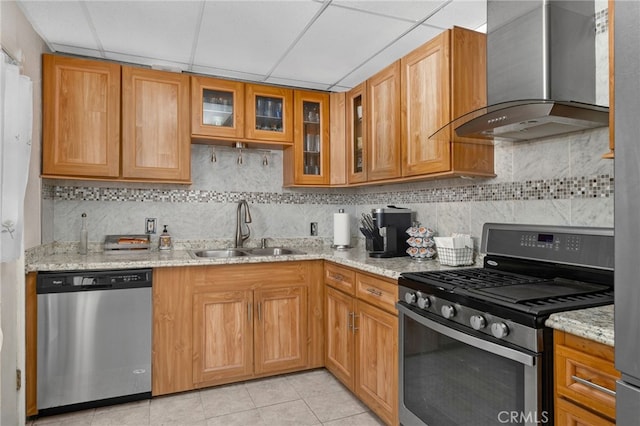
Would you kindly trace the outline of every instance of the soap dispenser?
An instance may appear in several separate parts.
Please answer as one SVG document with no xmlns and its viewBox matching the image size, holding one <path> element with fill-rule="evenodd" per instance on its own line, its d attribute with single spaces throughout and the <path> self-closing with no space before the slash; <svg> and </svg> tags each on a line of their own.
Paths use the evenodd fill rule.
<svg viewBox="0 0 640 426">
<path fill-rule="evenodd" d="M 167 225 L 163 225 L 164 227 L 163 231 L 159 238 L 159 250 L 170 250 L 172 247 L 172 240 L 170 234 L 169 234 L 167 229 Z"/>
</svg>

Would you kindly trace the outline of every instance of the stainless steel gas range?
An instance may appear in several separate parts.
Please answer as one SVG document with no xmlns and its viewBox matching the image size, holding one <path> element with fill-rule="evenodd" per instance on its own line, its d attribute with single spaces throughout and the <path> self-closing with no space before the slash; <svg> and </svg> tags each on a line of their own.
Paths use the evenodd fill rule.
<svg viewBox="0 0 640 426">
<path fill-rule="evenodd" d="M 553 359 L 552 354 L 553 332 L 543 324 L 551 313 L 585 308 L 613 303 L 613 229 L 607 228 L 568 227 L 487 223 L 484 227 L 480 250 L 485 254 L 483 268 L 453 269 L 402 274 L 399 280 L 400 376 L 400 420 L 403 425 L 453 426 L 490 425 L 530 425 L 553 424 Z"/>
</svg>

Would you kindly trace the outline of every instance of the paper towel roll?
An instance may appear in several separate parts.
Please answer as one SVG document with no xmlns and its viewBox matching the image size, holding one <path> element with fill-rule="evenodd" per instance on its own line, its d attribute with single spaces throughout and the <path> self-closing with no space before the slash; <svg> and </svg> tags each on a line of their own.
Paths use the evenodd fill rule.
<svg viewBox="0 0 640 426">
<path fill-rule="evenodd" d="M 350 224 L 349 213 L 334 213 L 334 246 L 349 246 L 351 238 L 350 233 Z"/>
</svg>

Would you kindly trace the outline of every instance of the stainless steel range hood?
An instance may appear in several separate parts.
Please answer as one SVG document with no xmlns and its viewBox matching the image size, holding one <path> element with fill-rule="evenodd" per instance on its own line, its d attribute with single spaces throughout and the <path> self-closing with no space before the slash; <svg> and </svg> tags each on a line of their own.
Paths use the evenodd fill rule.
<svg viewBox="0 0 640 426">
<path fill-rule="evenodd" d="M 513 1 L 487 0 L 487 102 L 489 106 L 460 117 L 432 136 L 437 138 L 441 131 L 455 129 L 456 134 L 461 137 L 491 140 L 495 138 L 516 141 L 522 141 L 558 135 L 594 128 L 608 126 L 608 107 L 596 105 L 596 73 L 595 10 L 593 1 Z"/>
</svg>

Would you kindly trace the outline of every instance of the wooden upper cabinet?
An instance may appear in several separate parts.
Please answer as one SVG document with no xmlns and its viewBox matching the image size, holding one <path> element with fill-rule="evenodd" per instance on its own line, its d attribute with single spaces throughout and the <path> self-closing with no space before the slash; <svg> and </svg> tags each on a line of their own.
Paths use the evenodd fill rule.
<svg viewBox="0 0 640 426">
<path fill-rule="evenodd" d="M 124 66 L 122 72 L 122 178 L 129 178 L 185 182 L 190 180 L 190 139 L 189 76 L 181 74 Z"/>
<path fill-rule="evenodd" d="M 244 120 L 245 104 L 244 83 L 235 81 L 204 77 L 191 76 L 191 93 L 192 111 L 191 132 L 193 136 L 214 137 L 237 139 L 243 139 L 245 128 Z"/>
<path fill-rule="evenodd" d="M 366 94 L 366 83 L 361 83 L 346 93 L 346 133 L 347 155 L 347 180 L 348 184 L 366 182 L 367 180 L 367 142 L 366 109 L 367 103 Z"/>
<path fill-rule="evenodd" d="M 400 61 L 397 61 L 367 80 L 367 101 L 368 113 L 367 122 L 368 126 L 367 143 L 367 179 L 370 181 L 384 179 L 396 178 L 401 176 L 401 138 L 400 123 L 401 119 L 400 102 Z"/>
<path fill-rule="evenodd" d="M 293 143 L 293 90 L 279 87 L 254 84 L 245 84 L 245 120 L 246 124 L 245 139 L 284 143 Z"/>
<path fill-rule="evenodd" d="M 118 178 L 120 171 L 120 65 L 112 63 L 45 54 L 43 60 L 43 177 L 65 176 L 70 177 L 107 178 Z"/>
<path fill-rule="evenodd" d="M 486 34 L 456 27 L 441 34 L 401 59 L 402 77 L 402 136 L 403 176 L 444 175 L 494 176 L 493 145 L 489 142 L 455 137 L 451 129 L 445 129 L 432 138 L 429 137 L 453 120 L 486 105 Z"/>
<path fill-rule="evenodd" d="M 450 101 L 450 77 L 449 68 L 450 46 L 450 33 L 446 31 L 401 59 L 402 79 L 402 100 L 405 110 L 402 115 L 403 165 L 403 176 L 411 176 L 449 170 L 450 166 L 450 142 L 448 136 L 443 140 L 429 140 L 430 135 L 449 122 L 451 116 Z"/>
<path fill-rule="evenodd" d="M 614 0 L 608 0 L 608 46 L 609 82 L 609 152 L 603 156 L 603 158 L 614 159 L 615 145 L 615 75 L 614 35 L 615 7 Z"/>
<path fill-rule="evenodd" d="M 330 181 L 330 169 L 329 159 L 330 155 L 329 140 L 329 95 L 325 93 L 298 90 L 294 92 L 294 145 L 284 149 L 283 180 L 284 186 L 305 185 L 327 185 Z"/>
<path fill-rule="evenodd" d="M 330 99 L 330 182 L 331 186 L 342 186 L 347 184 L 347 159 L 346 128 L 346 92 L 334 92 L 329 95 Z"/>
</svg>

